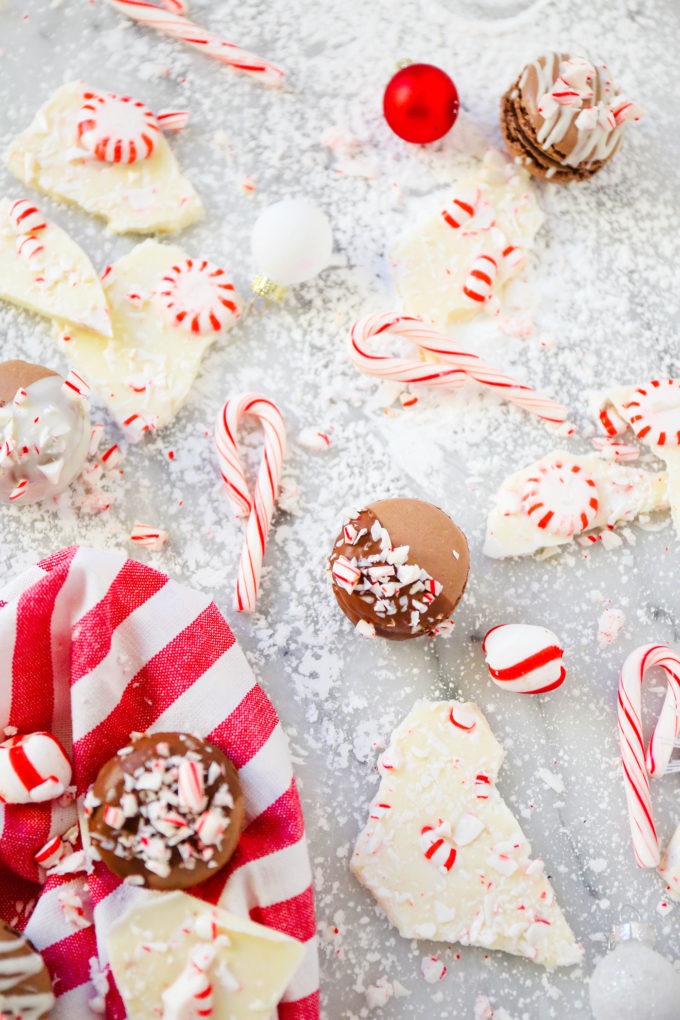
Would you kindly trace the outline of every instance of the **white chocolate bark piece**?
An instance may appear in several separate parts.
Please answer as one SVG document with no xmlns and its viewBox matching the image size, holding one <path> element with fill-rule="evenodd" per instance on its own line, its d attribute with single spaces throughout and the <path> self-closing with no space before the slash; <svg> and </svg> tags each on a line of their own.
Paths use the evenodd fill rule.
<svg viewBox="0 0 680 1020">
<path fill-rule="evenodd" d="M 382 782 L 370 810 L 368 823 L 359 837 L 350 866 L 357 879 L 368 888 L 403 937 L 450 942 L 495 949 L 522 956 L 549 967 L 574 965 L 580 961 L 582 953 L 558 905 L 540 860 L 531 860 L 531 849 L 515 818 L 494 785 L 504 754 L 479 707 L 471 703 L 418 701 L 404 721 L 397 727 L 378 764 Z"/>
<path fill-rule="evenodd" d="M 34 235 L 25 234 L 16 228 L 9 216 L 13 203 L 3 198 L 0 202 L 0 297 L 44 316 L 68 321 L 98 333 L 111 336 L 110 314 L 101 284 L 91 262 L 79 246 L 56 224 L 43 220 L 45 225 Z"/>
<path fill-rule="evenodd" d="M 655 443 L 654 439 L 659 438 L 659 429 L 652 426 L 641 440 L 661 460 L 665 462 L 668 475 L 668 494 L 672 520 L 676 531 L 680 536 L 680 445 L 672 440 L 677 438 L 680 427 L 680 381 L 675 386 L 666 388 L 659 401 L 661 409 L 659 416 L 660 426 L 669 425 L 662 444 Z M 633 415 L 633 408 L 628 406 L 641 388 L 652 396 L 654 383 L 647 383 L 640 386 L 615 386 L 594 395 L 594 402 L 598 408 L 614 407 L 625 423 L 629 423 Z"/>
<path fill-rule="evenodd" d="M 499 152 L 490 149 L 478 170 L 455 183 L 449 202 L 417 230 L 391 248 L 389 256 L 405 314 L 429 316 L 443 330 L 450 321 L 465 321 L 487 306 L 496 309 L 505 285 L 521 268 L 523 257 L 530 248 L 543 219 L 529 173 Z M 463 292 L 478 256 L 488 256 L 496 263 L 497 272 L 490 291 L 492 301 L 473 300 Z M 484 280 L 478 277 L 472 288 L 484 285 Z M 489 264 L 480 266 L 485 276 Z"/>
<path fill-rule="evenodd" d="M 541 460 L 509 476 L 496 494 L 494 504 L 488 516 L 484 554 L 493 558 L 527 555 L 542 549 L 572 542 L 576 536 L 597 529 L 608 529 L 619 523 L 632 521 L 641 514 L 666 509 L 670 506 L 666 472 L 652 472 L 605 461 L 595 455 L 574 455 L 562 450 L 556 450 Z M 538 501 L 526 497 L 532 492 L 531 479 L 540 478 L 556 464 L 560 464 L 565 472 L 578 472 L 579 479 L 590 479 L 589 492 L 595 497 L 597 510 L 592 504 L 583 506 L 580 491 L 571 510 L 561 507 L 562 517 L 573 516 L 573 528 L 565 527 L 564 533 L 556 533 L 541 525 L 549 508 L 547 504 L 540 510 L 536 510 Z M 553 488 L 553 495 L 560 496 Z"/>
<path fill-rule="evenodd" d="M 148 893 L 141 905 L 132 908 L 113 924 L 107 937 L 108 954 L 113 974 L 127 1010 L 128 1020 L 153 1020 L 160 1017 L 193 1017 L 192 997 L 198 993 L 188 978 L 193 962 L 203 969 L 212 990 L 212 1020 L 269 1020 L 304 955 L 303 944 L 279 932 L 234 915 L 181 892 Z M 204 1009 L 208 996 L 202 991 Z"/>
<path fill-rule="evenodd" d="M 177 232 L 195 221 L 202 213 L 202 205 L 192 185 L 182 174 L 168 143 L 160 133 L 152 155 L 135 163 L 111 163 L 98 159 L 78 143 L 77 125 L 79 113 L 85 101 L 84 94 L 95 92 L 79 80 L 64 85 L 40 108 L 30 126 L 11 143 L 7 158 L 7 166 L 20 180 L 53 196 L 78 205 L 88 212 L 104 217 L 113 232 Z"/>
<path fill-rule="evenodd" d="M 195 334 L 186 323 L 170 324 L 164 315 L 161 295 L 162 279 L 172 267 L 187 260 L 185 253 L 178 246 L 146 240 L 105 271 L 102 283 L 112 314 L 113 337 L 107 341 L 93 337 L 84 330 L 67 328 L 59 330 L 64 352 L 98 393 L 132 441 L 141 438 L 141 430 L 162 427 L 172 419 L 184 402 L 199 369 L 203 354 L 220 333 Z"/>
</svg>

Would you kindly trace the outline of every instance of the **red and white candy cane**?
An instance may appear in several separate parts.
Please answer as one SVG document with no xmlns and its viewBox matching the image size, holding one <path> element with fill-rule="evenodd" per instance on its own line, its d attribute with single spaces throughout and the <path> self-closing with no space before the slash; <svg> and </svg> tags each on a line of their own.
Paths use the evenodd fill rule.
<svg viewBox="0 0 680 1020">
<path fill-rule="evenodd" d="M 156 116 L 157 122 L 163 132 L 178 132 L 184 130 L 188 123 L 190 115 L 188 111 L 178 110 L 169 110 L 160 112 Z"/>
<path fill-rule="evenodd" d="M 472 302 L 478 304 L 485 304 L 492 298 L 494 285 L 498 271 L 498 264 L 492 256 L 485 254 L 481 254 L 475 257 L 468 270 L 463 287 L 463 294 Z"/>
<path fill-rule="evenodd" d="M 349 355 L 355 366 L 363 373 L 391 380 L 428 386 L 453 388 L 463 386 L 469 377 L 482 384 L 495 389 L 506 399 L 548 422 L 560 424 L 566 420 L 566 408 L 552 399 L 539 393 L 486 362 L 473 353 L 460 349 L 446 336 L 426 324 L 421 318 L 379 313 L 356 322 L 351 329 L 348 345 Z M 420 350 L 436 357 L 441 364 L 397 358 L 387 355 L 370 354 L 369 345 L 371 338 L 386 334 L 393 334 L 414 343 Z"/>
<path fill-rule="evenodd" d="M 455 863 L 457 852 L 453 846 L 439 834 L 439 830 L 433 826 L 424 826 L 421 830 L 421 847 L 425 857 L 441 871 L 445 873 L 449 872 Z"/>
<path fill-rule="evenodd" d="M 286 430 L 282 415 L 276 404 L 261 394 L 247 393 L 227 401 L 217 417 L 215 429 L 215 439 L 221 472 L 235 516 L 240 517 L 249 515 L 244 546 L 240 563 L 236 589 L 235 608 L 240 611 L 253 611 L 256 604 L 259 580 L 271 519 L 279 488 L 279 480 L 286 442 Z M 255 416 L 262 425 L 265 439 L 263 457 L 252 497 L 245 477 L 237 445 L 237 433 L 241 418 L 246 415 Z"/>
<path fill-rule="evenodd" d="M 279 85 L 283 79 L 283 72 L 272 64 L 233 44 L 228 43 L 215 34 L 202 28 L 189 20 L 178 12 L 179 4 L 165 1 L 166 11 L 145 0 L 108 0 L 112 7 L 136 22 L 150 26 L 162 33 L 179 40 L 212 57 L 269 85 Z"/>
<path fill-rule="evenodd" d="M 667 768 L 680 725 L 680 655 L 668 646 L 650 644 L 638 648 L 628 656 L 621 671 L 618 694 L 618 723 L 626 796 L 635 854 L 639 867 L 658 867 L 660 860 L 659 844 L 653 820 L 650 793 L 650 777 L 662 776 Z M 646 672 L 656 665 L 664 669 L 669 687 L 661 713 L 646 752 L 642 730 L 641 711 L 642 685 Z"/>
</svg>

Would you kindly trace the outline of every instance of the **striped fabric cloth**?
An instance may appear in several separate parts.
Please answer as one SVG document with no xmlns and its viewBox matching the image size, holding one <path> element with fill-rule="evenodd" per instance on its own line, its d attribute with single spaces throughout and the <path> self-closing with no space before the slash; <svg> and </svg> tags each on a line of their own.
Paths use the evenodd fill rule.
<svg viewBox="0 0 680 1020">
<path fill-rule="evenodd" d="M 224 869 L 194 892 L 202 898 L 305 941 L 308 951 L 279 1008 L 278 1020 L 319 1020 L 316 931 L 310 869 L 301 810 L 286 739 L 273 707 L 257 683 L 224 618 L 207 596 L 179 585 L 153 569 L 119 555 L 73 546 L 36 565 L 0 590 L 0 727 L 14 725 L 20 733 L 48 730 L 60 740 L 71 756 L 78 797 L 84 794 L 104 762 L 128 741 L 131 731 L 185 731 L 199 733 L 223 749 L 238 768 L 246 804 L 246 826 L 235 855 Z M 88 1003 L 96 995 L 89 976 L 93 960 L 105 969 L 107 926 L 141 895 L 136 888 L 121 883 L 99 862 L 93 872 L 50 877 L 43 887 L 33 856 L 53 835 L 62 833 L 77 820 L 75 806 L 0 806 L 0 917 L 27 935 L 44 956 L 53 977 L 58 998 L 51 1020 L 92 1017 Z M 125 1009 L 110 974 L 105 1016 L 111 1020 L 125 1020 Z M 85 906 L 83 926 L 75 926 L 61 904 L 74 898 Z"/>
</svg>

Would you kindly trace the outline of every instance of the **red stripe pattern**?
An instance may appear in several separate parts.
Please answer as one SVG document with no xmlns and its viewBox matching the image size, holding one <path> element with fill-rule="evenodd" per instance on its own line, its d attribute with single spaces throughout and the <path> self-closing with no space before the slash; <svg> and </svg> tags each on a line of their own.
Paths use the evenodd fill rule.
<svg viewBox="0 0 680 1020">
<path fill-rule="evenodd" d="M 660 862 L 659 844 L 653 819 L 649 777 L 661 776 L 666 771 L 680 727 L 680 656 L 671 647 L 660 645 L 646 645 L 635 650 L 627 658 L 621 670 L 618 693 L 618 723 L 625 788 L 631 832 L 636 860 L 640 867 L 657 867 Z M 647 671 L 656 665 L 664 670 L 668 684 L 667 695 L 646 752 L 643 739 L 641 712 L 642 684 Z"/>
<path fill-rule="evenodd" d="M 198 730 L 223 749 L 243 772 L 248 823 L 231 865 L 193 892 L 203 899 L 238 911 L 308 943 L 315 935 L 314 907 L 300 802 L 275 710 L 254 679 L 224 619 L 213 604 L 148 567 L 108 553 L 72 548 L 42 562 L 38 581 L 35 568 L 27 573 L 24 591 L 15 582 L 0 608 L 0 642 L 13 649 L 11 716 L 1 724 L 17 726 L 20 732 L 42 730 L 56 734 L 72 757 L 77 792 L 89 787 L 102 763 L 128 740 L 131 731 L 159 728 Z M 43 885 L 34 854 L 76 822 L 75 810 L 49 804 L 5 806 L 0 842 L 0 918 L 27 934 L 44 955 L 59 996 L 79 989 L 91 999 L 96 993 L 90 982 L 90 963 L 120 907 L 121 883 L 99 862 L 92 873 L 49 877 Z M 319 1020 L 319 1004 L 316 956 L 313 942 L 279 1009 L 279 1020 Z M 125 1020 L 125 1008 L 110 976 L 106 1007 L 106 1020 Z M 126 676 L 117 652 L 122 645 L 141 657 Z M 83 916 L 82 927 L 70 923 L 73 916 Z"/>
</svg>

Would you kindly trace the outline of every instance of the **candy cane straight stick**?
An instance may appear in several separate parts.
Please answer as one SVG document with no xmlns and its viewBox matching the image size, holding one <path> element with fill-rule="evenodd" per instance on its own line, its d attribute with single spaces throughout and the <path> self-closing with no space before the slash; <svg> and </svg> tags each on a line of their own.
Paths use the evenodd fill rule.
<svg viewBox="0 0 680 1020">
<path fill-rule="evenodd" d="M 258 586 L 270 522 L 278 492 L 280 472 L 286 443 L 286 430 L 282 416 L 276 404 L 260 394 L 249 393 L 228 400 L 216 418 L 215 439 L 221 472 L 235 516 L 240 517 L 249 515 L 244 546 L 240 562 L 236 589 L 235 608 L 240 611 L 252 611 L 256 604 Z M 249 414 L 259 419 L 264 431 L 265 442 L 262 461 L 252 497 L 245 477 L 237 445 L 237 432 L 242 416 Z"/>
<path fill-rule="evenodd" d="M 269 85 L 279 85 L 283 78 L 283 73 L 279 68 L 235 45 L 226 42 L 217 35 L 198 26 L 177 12 L 186 9 L 183 4 L 166 2 L 166 11 L 145 0 L 109 0 L 110 4 L 120 12 L 137 22 L 148 25 L 173 38 L 177 39 L 230 66 L 246 73 Z"/>
<path fill-rule="evenodd" d="M 618 721 L 625 786 L 633 844 L 637 861 L 640 867 L 657 867 L 660 861 L 659 845 L 652 815 L 649 777 L 662 775 L 667 768 L 680 723 L 680 656 L 669 647 L 660 645 L 646 645 L 637 649 L 628 656 L 621 671 L 618 698 Z M 641 713 L 642 685 L 646 670 L 658 665 L 664 669 L 670 687 L 646 754 L 642 732 Z"/>
<path fill-rule="evenodd" d="M 484 385 L 496 388 L 503 397 L 547 421 L 558 424 L 565 421 L 567 412 L 565 407 L 548 397 L 544 396 L 488 363 L 473 353 L 456 348 L 449 338 L 429 326 L 421 318 L 384 314 L 375 314 L 355 323 L 350 332 L 349 355 L 354 364 L 363 373 L 391 380 L 437 387 L 459 387 L 465 384 L 467 376 Z M 367 346 L 371 338 L 386 333 L 393 334 L 410 341 L 422 350 L 434 355 L 441 364 L 409 360 L 370 353 Z"/>
</svg>

